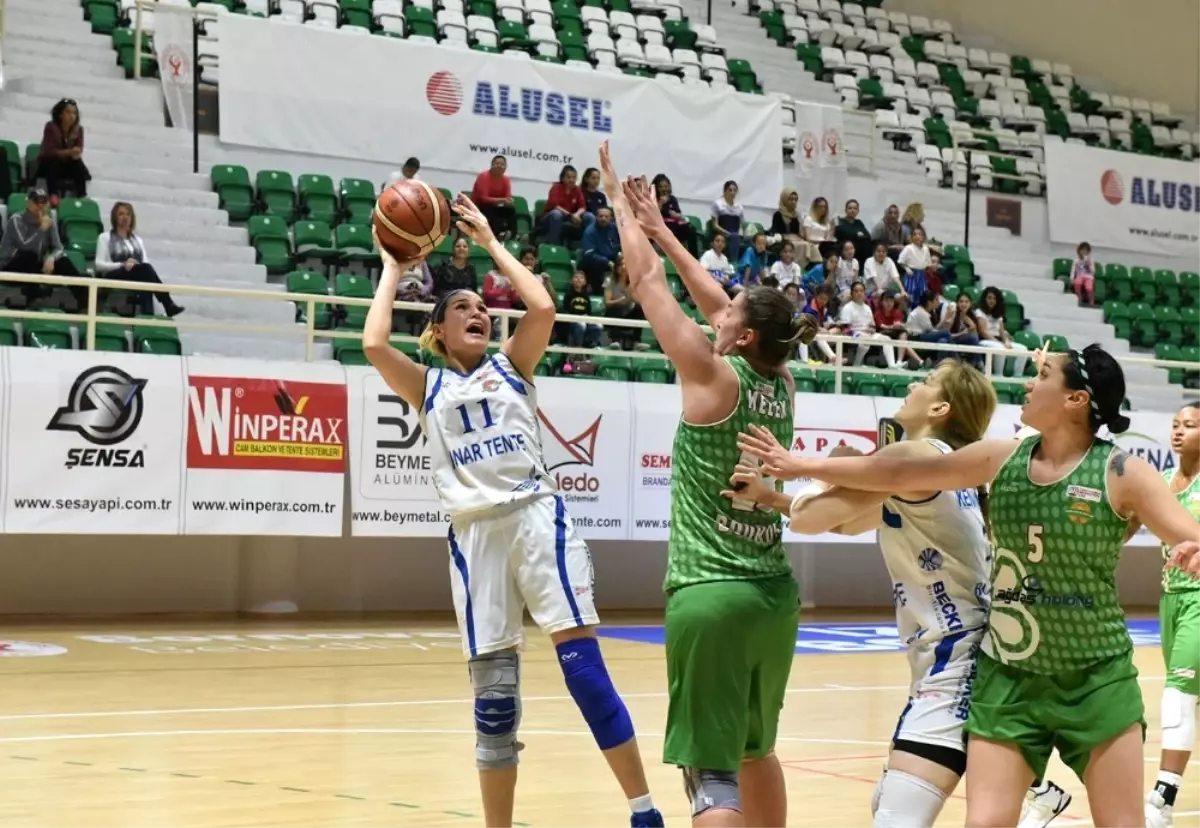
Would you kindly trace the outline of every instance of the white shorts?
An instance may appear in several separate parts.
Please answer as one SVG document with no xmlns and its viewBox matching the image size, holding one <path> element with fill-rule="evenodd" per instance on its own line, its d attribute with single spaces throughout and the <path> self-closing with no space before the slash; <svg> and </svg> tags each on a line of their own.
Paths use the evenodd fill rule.
<svg viewBox="0 0 1200 828">
<path fill-rule="evenodd" d="M 454 602 L 465 655 L 471 657 L 518 646 L 523 642 L 524 607 L 546 634 L 599 623 L 594 603 L 594 575 L 588 547 L 576 531 L 560 496 L 540 497 L 497 516 L 488 516 L 453 525 L 450 534 L 450 571 Z"/>
<path fill-rule="evenodd" d="M 900 717 L 893 739 L 940 746 L 961 751 L 965 751 L 965 725 L 968 717 L 971 689 L 975 678 L 977 655 L 985 630 L 978 629 L 949 634 L 932 646 L 910 647 L 907 655 L 914 674 L 908 702 Z"/>
</svg>

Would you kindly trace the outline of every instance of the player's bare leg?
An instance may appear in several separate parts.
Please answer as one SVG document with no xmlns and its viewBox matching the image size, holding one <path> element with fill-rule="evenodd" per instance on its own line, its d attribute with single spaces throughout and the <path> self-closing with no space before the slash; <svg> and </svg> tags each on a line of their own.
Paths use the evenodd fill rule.
<svg viewBox="0 0 1200 828">
<path fill-rule="evenodd" d="M 972 735 L 968 743 L 968 757 L 966 779 L 967 813 L 965 825 L 969 828 L 1003 828 L 1017 824 L 1020 816 L 1023 798 L 1035 775 L 1017 746 L 1010 744 L 992 741 Z"/>
<path fill-rule="evenodd" d="M 771 752 L 764 758 L 743 760 L 739 774 L 739 787 L 741 794 L 744 824 L 758 828 L 785 828 L 787 817 L 787 789 L 781 765 L 775 753 Z"/>
<path fill-rule="evenodd" d="M 1143 787 L 1144 770 L 1142 728 L 1137 722 L 1115 738 L 1092 750 L 1084 775 L 1084 780 L 1094 825 L 1098 828 L 1117 828 L 1121 826 L 1136 826 L 1144 824 Z"/>
</svg>

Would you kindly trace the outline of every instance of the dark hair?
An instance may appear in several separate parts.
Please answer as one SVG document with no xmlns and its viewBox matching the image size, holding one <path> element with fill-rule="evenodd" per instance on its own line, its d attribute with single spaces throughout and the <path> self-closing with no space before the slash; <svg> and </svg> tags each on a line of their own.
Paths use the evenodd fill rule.
<svg viewBox="0 0 1200 828">
<path fill-rule="evenodd" d="M 794 244 L 790 241 L 784 241 L 780 248 L 781 253 L 785 250 L 789 250 L 794 252 Z"/>
<path fill-rule="evenodd" d="M 567 164 L 562 167 L 558 179 L 559 183 L 561 183 L 568 173 L 568 172 L 577 174 L 577 170 L 572 164 Z"/>
<path fill-rule="evenodd" d="M 736 187 L 738 186 L 736 180 L 728 180 L 723 183 L 722 189 L 722 193 L 726 190 L 731 186 Z"/>
<path fill-rule="evenodd" d="M 497 160 L 501 160 L 507 162 L 506 156 L 500 154 L 496 154 L 491 160 L 492 164 Z"/>
<path fill-rule="evenodd" d="M 130 215 L 130 233 L 134 232 L 136 228 L 136 213 L 131 203 L 117 200 L 114 204 L 110 212 L 110 229 L 115 232 L 116 228 L 116 220 L 118 211 L 122 208 L 126 208 Z"/>
<path fill-rule="evenodd" d="M 873 252 L 877 252 L 882 247 L 885 251 L 888 249 L 888 245 L 886 241 L 876 241 L 873 248 Z"/>
<path fill-rule="evenodd" d="M 651 181 L 651 186 L 655 195 L 658 193 L 658 186 L 661 182 L 665 181 L 670 188 L 671 184 L 669 177 L 662 173 L 660 173 L 655 175 Z"/>
<path fill-rule="evenodd" d="M 857 199 L 851 198 L 846 201 L 844 205 L 844 209 L 848 208 L 851 203 L 859 207 L 859 203 Z"/>
<path fill-rule="evenodd" d="M 1200 399 L 1187 401 L 1182 405 L 1181 405 L 1177 411 L 1177 413 L 1189 408 L 1195 408 L 1200 409 Z"/>
<path fill-rule="evenodd" d="M 1003 319 L 1006 314 L 1004 296 L 1000 289 L 993 286 L 989 286 L 984 290 L 980 296 L 977 306 L 985 314 L 994 318 Z M 989 296 L 995 297 L 995 304 L 992 310 L 989 310 L 984 300 Z"/>
<path fill-rule="evenodd" d="M 1121 406 L 1125 398 L 1126 386 L 1122 368 L 1114 358 L 1098 344 L 1092 344 L 1080 351 L 1069 349 L 1063 369 L 1064 382 L 1068 388 L 1085 391 L 1089 396 L 1089 428 L 1094 435 L 1102 424 L 1114 435 L 1124 433 L 1131 425 L 1129 418 L 1121 414 Z"/>
<path fill-rule="evenodd" d="M 581 186 L 593 173 L 599 175 L 599 170 L 594 167 L 589 167 L 585 169 L 585 170 L 580 181 Z"/>
<path fill-rule="evenodd" d="M 420 167 L 420 160 L 414 156 L 410 157 L 404 162 L 403 167 L 406 168 L 412 167 L 415 170 L 419 171 Z"/>
<path fill-rule="evenodd" d="M 940 303 L 941 293 L 934 291 L 927 291 L 923 296 L 920 304 L 923 306 L 932 299 L 936 300 Z"/>
<path fill-rule="evenodd" d="M 77 117 L 76 124 L 78 127 L 80 120 L 78 110 L 78 105 L 74 99 L 64 98 L 56 103 L 51 111 L 51 120 L 57 125 L 61 127 L 61 122 L 62 114 L 68 106 L 72 106 L 76 107 Z"/>
<path fill-rule="evenodd" d="M 860 280 L 855 280 L 850 287 L 851 295 L 855 288 L 862 288 L 865 294 L 866 290 L 866 286 L 864 282 Z"/>
<path fill-rule="evenodd" d="M 813 291 L 813 297 L 822 296 L 829 300 L 832 296 L 832 290 L 828 284 L 820 283 Z"/>
<path fill-rule="evenodd" d="M 757 286 L 745 291 L 745 321 L 748 328 L 758 333 L 756 345 L 757 356 L 764 362 L 775 366 L 785 364 L 797 343 L 809 344 L 819 331 L 819 326 L 812 316 L 797 310 L 781 291 L 771 287 Z"/>
<path fill-rule="evenodd" d="M 1077 255 L 1082 255 L 1083 249 L 1087 248 L 1088 252 L 1091 253 L 1091 245 L 1085 241 L 1080 243 L 1077 247 Z"/>
<path fill-rule="evenodd" d="M 531 246 L 526 246 L 521 249 L 519 254 L 518 259 L 523 259 L 527 255 L 533 255 L 536 259 L 538 254 L 536 249 Z"/>
</svg>

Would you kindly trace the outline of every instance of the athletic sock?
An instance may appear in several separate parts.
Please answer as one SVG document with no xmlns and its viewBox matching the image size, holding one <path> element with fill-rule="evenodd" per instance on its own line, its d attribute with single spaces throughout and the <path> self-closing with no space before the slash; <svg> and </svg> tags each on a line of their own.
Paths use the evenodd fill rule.
<svg viewBox="0 0 1200 828">
<path fill-rule="evenodd" d="M 1154 790 L 1160 794 L 1164 801 L 1165 805 L 1173 807 L 1175 803 L 1176 797 L 1183 780 L 1182 775 L 1170 772 L 1160 769 Z"/>
<path fill-rule="evenodd" d="M 1043 779 L 1036 782 L 1031 788 L 1034 792 L 1037 795 L 1048 793 L 1051 789 L 1051 784 L 1047 781 Z"/>
<path fill-rule="evenodd" d="M 632 814 L 642 813 L 654 810 L 654 805 L 652 799 L 652 795 L 648 794 L 627 800 Z"/>
</svg>

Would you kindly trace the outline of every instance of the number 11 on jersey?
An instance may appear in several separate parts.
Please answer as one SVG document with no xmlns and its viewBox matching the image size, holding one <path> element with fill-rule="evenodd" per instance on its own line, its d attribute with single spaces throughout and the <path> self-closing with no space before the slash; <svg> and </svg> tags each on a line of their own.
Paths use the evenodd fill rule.
<svg viewBox="0 0 1200 828">
<path fill-rule="evenodd" d="M 464 403 L 458 406 L 456 410 L 459 412 L 462 420 L 464 434 L 470 434 L 476 430 L 476 426 L 473 425 L 472 418 L 468 409 L 468 405 Z M 495 423 L 487 401 L 488 400 L 484 399 L 479 402 L 478 406 L 481 410 L 482 426 L 480 430 L 485 430 L 493 427 Z"/>
</svg>

